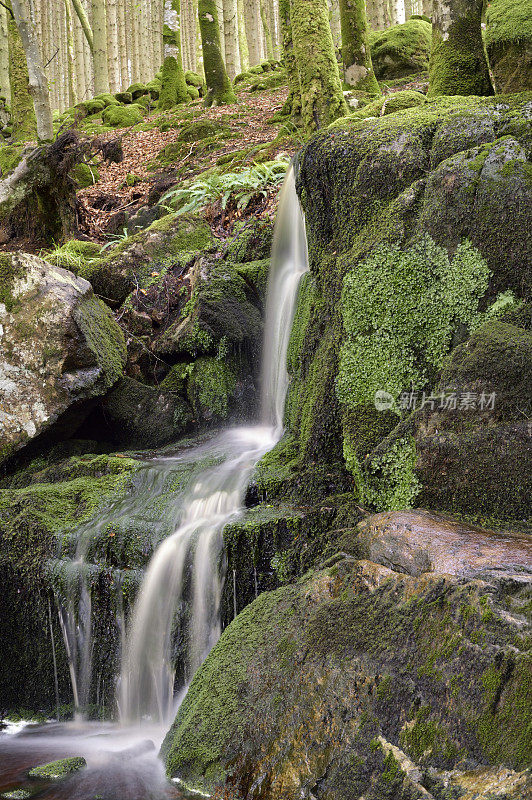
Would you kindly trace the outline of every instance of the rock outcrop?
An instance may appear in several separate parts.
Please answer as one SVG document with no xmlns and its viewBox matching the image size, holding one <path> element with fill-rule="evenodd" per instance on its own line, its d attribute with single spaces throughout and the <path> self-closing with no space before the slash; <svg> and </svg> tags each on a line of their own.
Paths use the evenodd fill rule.
<svg viewBox="0 0 532 800">
<path fill-rule="evenodd" d="M 373 516 L 360 524 L 352 539 L 375 560 L 339 554 L 333 565 L 296 583 L 262 595 L 244 610 L 228 628 L 195 677 L 162 748 L 169 774 L 206 791 L 221 790 L 220 796 L 260 800 L 312 798 L 316 800 L 368 800 L 464 797 L 489 798 L 498 793 L 507 798 L 525 798 L 531 790 L 530 776 L 524 771 L 532 756 L 527 718 L 530 701 L 530 655 L 526 643 L 531 629 L 525 601 L 532 586 L 532 553 L 529 539 L 460 527 L 455 522 L 424 513 Z"/>
<path fill-rule="evenodd" d="M 4 459 L 36 437 L 49 432 L 53 428 L 69 436 L 82 421 L 90 407 L 90 402 L 105 394 L 121 376 L 125 363 L 126 352 L 122 333 L 107 307 L 94 296 L 92 288 L 87 281 L 32 255 L 20 254 L 3 254 L 0 261 L 1 268 L 0 385 L 2 392 L 0 415 L 1 436 L 0 457 Z"/>
</svg>

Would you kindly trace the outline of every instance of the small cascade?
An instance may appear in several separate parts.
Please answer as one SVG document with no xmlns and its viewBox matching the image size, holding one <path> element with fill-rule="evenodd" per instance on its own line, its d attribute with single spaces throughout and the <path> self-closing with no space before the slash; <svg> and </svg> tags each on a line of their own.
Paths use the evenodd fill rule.
<svg viewBox="0 0 532 800">
<path fill-rule="evenodd" d="M 243 496 L 256 463 L 282 436 L 285 398 L 288 386 L 287 351 L 299 283 L 308 266 L 304 220 L 296 194 L 294 172 L 290 167 L 280 195 L 267 293 L 262 379 L 261 423 L 255 426 L 229 429 L 200 445 L 173 456 L 156 457 L 135 474 L 130 492 L 100 512 L 96 521 L 78 527 L 52 568 L 57 579 L 56 602 L 68 659 L 76 716 L 81 719 L 92 698 L 105 701 L 105 688 L 113 679 L 108 654 L 104 657 L 95 646 L 101 621 L 93 588 L 103 577 L 113 589 L 114 618 L 107 622 L 107 636 L 122 666 L 116 693 L 121 722 L 133 722 L 148 718 L 155 723 L 169 723 L 175 711 L 175 685 L 187 684 L 221 634 L 220 607 L 224 575 L 221 567 L 222 531 L 227 522 L 241 511 Z M 129 541 L 129 532 L 143 527 L 151 531 L 151 559 L 145 573 L 97 566 L 100 551 L 116 534 Z M 140 582 L 133 607 L 129 609 L 124 582 Z M 157 513 L 157 499 L 164 495 L 167 501 L 165 515 Z M 176 663 L 180 669 L 179 681 L 175 675 Z"/>
<path fill-rule="evenodd" d="M 147 716 L 154 721 L 169 722 L 175 713 L 174 692 L 174 662 L 175 620 L 187 592 L 190 617 L 185 631 L 187 656 L 183 674 L 191 677 L 219 638 L 221 632 L 219 610 L 223 580 L 220 567 L 223 527 L 240 511 L 244 492 L 256 464 L 265 453 L 274 446 L 282 435 L 284 406 L 288 386 L 287 351 L 300 278 L 308 268 L 305 226 L 295 188 L 294 170 L 290 168 L 280 195 L 267 295 L 262 380 L 262 424 L 255 427 L 228 429 L 207 446 L 209 452 L 223 459 L 223 463 L 205 471 L 182 499 L 182 520 L 174 533 L 160 544 L 147 569 L 130 621 L 122 667 L 118 704 L 122 721 L 130 722 Z"/>
</svg>

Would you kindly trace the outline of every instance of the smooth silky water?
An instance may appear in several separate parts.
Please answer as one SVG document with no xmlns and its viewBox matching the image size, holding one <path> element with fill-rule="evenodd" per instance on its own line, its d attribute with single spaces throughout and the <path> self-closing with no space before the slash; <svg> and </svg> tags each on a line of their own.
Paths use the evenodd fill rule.
<svg viewBox="0 0 532 800">
<path fill-rule="evenodd" d="M 284 405 L 288 387 L 287 352 L 300 279 L 308 268 L 304 220 L 296 194 L 294 172 L 290 167 L 280 194 L 267 293 L 262 373 L 261 424 L 227 429 L 199 446 L 176 455 L 152 459 L 135 479 L 135 491 L 101 514 L 96 524 L 99 530 L 120 518 L 131 520 L 167 486 L 168 478 L 185 463 L 201 465 L 172 500 L 159 534 L 162 540 L 151 557 L 126 626 L 122 621 L 122 668 L 117 684 L 118 725 L 85 722 L 79 713 L 72 723 L 28 727 L 14 734 L 0 734 L 0 792 L 21 785 L 27 768 L 68 755 L 83 755 L 87 761 L 87 770 L 43 791 L 42 797 L 84 800 L 131 800 L 182 796 L 177 788 L 167 784 L 157 752 L 186 689 L 186 685 L 220 637 L 220 602 L 224 576 L 221 564 L 223 526 L 241 512 L 244 493 L 256 463 L 282 436 Z M 68 654 L 74 702 L 80 710 L 86 705 L 92 680 L 93 626 L 88 576 L 90 544 L 95 532 L 94 523 L 79 530 L 74 554 L 68 566 L 73 588 L 58 604 L 65 645 Z M 175 694 L 175 670 L 173 654 L 175 619 L 186 598 L 190 606 L 183 687 Z"/>
</svg>

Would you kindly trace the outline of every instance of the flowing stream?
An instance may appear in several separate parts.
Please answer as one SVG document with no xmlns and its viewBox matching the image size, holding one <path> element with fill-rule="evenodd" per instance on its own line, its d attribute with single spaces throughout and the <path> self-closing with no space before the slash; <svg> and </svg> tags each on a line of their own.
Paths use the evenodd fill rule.
<svg viewBox="0 0 532 800">
<path fill-rule="evenodd" d="M 261 418 L 259 425 L 227 429 L 199 447 L 188 450 L 184 455 L 154 459 L 142 473 L 138 493 L 110 507 L 98 522 L 100 527 L 123 516 L 142 513 L 142 508 L 154 491 L 161 491 L 169 474 L 185 462 L 206 465 L 195 471 L 173 500 L 170 517 L 173 532 L 163 538 L 151 557 L 127 625 L 123 626 L 122 665 L 116 696 L 122 726 L 118 730 L 79 722 L 73 739 L 64 725 L 55 733 L 23 731 L 15 736 L 0 735 L 0 764 L 13 750 L 5 747 L 8 738 L 20 748 L 49 747 L 56 756 L 71 752 L 87 756 L 90 774 L 91 763 L 106 775 L 113 773 L 114 753 L 127 743 L 137 762 L 145 759 L 153 780 L 163 780 L 154 762 L 156 750 L 135 751 L 147 735 L 158 747 L 189 681 L 220 636 L 220 601 L 224 575 L 221 564 L 223 526 L 242 510 L 243 495 L 256 463 L 282 436 L 285 398 L 288 387 L 287 352 L 300 279 L 308 267 L 304 219 L 296 196 L 294 172 L 290 167 L 280 194 L 267 293 L 262 377 Z M 76 609 L 73 597 L 62 605 L 60 614 L 76 706 L 86 703 L 91 682 L 93 639 L 90 593 L 81 577 L 88 570 L 87 555 L 94 527 L 79 534 L 71 568 L 78 591 Z M 175 669 L 174 647 L 176 618 L 186 605 L 188 609 L 185 630 L 185 687 L 174 697 Z M 139 777 L 136 790 L 106 778 L 104 783 L 109 791 L 111 784 L 128 799 L 146 796 Z M 96 777 L 93 782 L 84 780 L 78 791 L 71 786 L 70 797 L 93 797 L 99 783 Z M 2 792 L 2 769 L 0 765 L 0 788 Z M 116 796 L 101 791 L 101 797 Z"/>
</svg>

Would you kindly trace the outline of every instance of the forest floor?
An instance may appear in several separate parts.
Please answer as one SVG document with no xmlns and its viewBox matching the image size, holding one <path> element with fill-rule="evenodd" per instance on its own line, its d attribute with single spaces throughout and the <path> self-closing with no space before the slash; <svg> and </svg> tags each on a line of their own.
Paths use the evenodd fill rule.
<svg viewBox="0 0 532 800">
<path fill-rule="evenodd" d="M 82 232 L 94 239 L 101 240 L 118 233 L 115 220 L 120 223 L 121 212 L 131 211 L 148 203 L 154 188 L 192 179 L 223 163 L 225 171 L 235 168 L 242 169 L 258 160 L 272 160 L 282 155 L 290 158 L 302 143 L 294 133 L 293 125 L 288 129 L 284 124 L 271 124 L 272 116 L 282 108 L 287 95 L 287 88 L 251 93 L 240 91 L 237 104 L 211 109 L 204 108 L 201 100 L 162 114 L 156 112 L 145 119 L 143 126 L 118 132 L 125 158 L 119 163 L 102 163 L 98 165 L 100 177 L 95 184 L 78 192 Z M 202 121 L 213 122 L 223 132 L 223 136 L 211 136 L 184 144 L 179 138 L 185 125 Z M 105 142 L 117 137 L 117 132 L 105 132 L 99 137 Z M 169 155 L 165 160 L 163 151 L 173 145 Z"/>
</svg>

